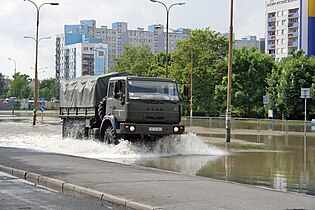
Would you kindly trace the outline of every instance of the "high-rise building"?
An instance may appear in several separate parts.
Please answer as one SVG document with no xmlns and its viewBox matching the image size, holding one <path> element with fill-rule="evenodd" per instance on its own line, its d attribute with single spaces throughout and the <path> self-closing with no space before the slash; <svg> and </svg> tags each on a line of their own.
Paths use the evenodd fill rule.
<svg viewBox="0 0 315 210">
<path fill-rule="evenodd" d="M 124 47 L 127 43 L 137 46 L 145 44 L 151 47 L 152 53 L 156 54 L 166 49 L 166 34 L 163 25 L 152 25 L 148 26 L 148 30 L 144 30 L 144 28 L 138 28 L 135 30 L 128 30 L 128 24 L 125 22 L 116 22 L 112 24 L 112 28 L 110 29 L 106 26 L 96 27 L 96 20 L 82 20 L 79 25 L 64 25 L 64 33 L 57 36 L 56 41 L 56 77 L 58 81 L 61 81 L 88 74 L 96 74 L 107 73 L 108 69 L 112 69 L 115 64 L 114 58 L 119 57 L 123 55 Z M 174 52 L 177 42 L 187 37 L 187 29 L 179 29 L 169 32 L 169 52 Z M 102 43 L 104 48 L 104 71 L 94 69 L 97 65 L 102 66 L 100 61 L 98 61 L 95 52 Z"/>
<path fill-rule="evenodd" d="M 261 46 L 261 41 L 256 38 L 258 37 L 254 36 L 246 36 L 241 39 L 235 39 L 234 42 L 233 47 L 236 48 L 236 49 L 245 47 L 246 48 L 256 48 L 260 50 L 261 52 L 260 44 Z"/>
<path fill-rule="evenodd" d="M 278 61 L 301 49 L 309 55 L 315 55 L 315 0 L 266 0 L 266 53 L 270 55 Z"/>
<path fill-rule="evenodd" d="M 95 21 L 92 20 L 88 21 L 81 21 L 81 25 L 66 25 L 64 28 L 64 33 L 56 36 L 56 42 L 56 78 L 58 82 L 71 79 L 82 76 L 87 75 L 100 75 L 108 72 L 108 45 L 103 43 L 102 44 L 102 39 L 90 37 L 89 32 L 90 28 L 95 27 Z"/>
</svg>

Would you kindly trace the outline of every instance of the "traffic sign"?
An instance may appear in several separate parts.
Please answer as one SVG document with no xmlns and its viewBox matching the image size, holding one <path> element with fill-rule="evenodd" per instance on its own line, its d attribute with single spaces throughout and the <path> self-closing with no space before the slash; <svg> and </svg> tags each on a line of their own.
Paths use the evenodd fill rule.
<svg viewBox="0 0 315 210">
<path fill-rule="evenodd" d="M 264 95 L 266 96 L 263 96 L 263 104 L 269 104 L 269 100 L 270 100 L 268 95 Z"/>
<path fill-rule="evenodd" d="M 42 106 L 38 109 L 42 112 L 44 112 L 45 108 Z"/>
</svg>

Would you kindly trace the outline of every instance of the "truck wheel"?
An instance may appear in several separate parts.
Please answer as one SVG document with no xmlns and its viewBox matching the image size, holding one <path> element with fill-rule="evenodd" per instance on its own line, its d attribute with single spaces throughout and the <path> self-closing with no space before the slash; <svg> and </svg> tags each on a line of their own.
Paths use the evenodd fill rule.
<svg viewBox="0 0 315 210">
<path fill-rule="evenodd" d="M 70 121 L 66 119 L 63 119 L 62 128 L 62 137 L 70 137 L 70 127 L 69 129 L 70 125 Z"/>
<path fill-rule="evenodd" d="M 115 145 L 119 144 L 119 141 L 115 134 L 113 129 L 112 127 L 108 127 L 105 131 L 103 140 L 105 140 L 103 141 L 109 144 L 115 144 Z"/>
</svg>

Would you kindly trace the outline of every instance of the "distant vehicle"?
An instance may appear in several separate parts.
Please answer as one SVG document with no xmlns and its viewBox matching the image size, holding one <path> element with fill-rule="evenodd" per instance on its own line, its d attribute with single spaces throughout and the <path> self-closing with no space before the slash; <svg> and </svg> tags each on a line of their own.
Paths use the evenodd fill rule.
<svg viewBox="0 0 315 210">
<path fill-rule="evenodd" d="M 186 130 L 184 126 L 179 124 L 181 120 L 181 110 L 178 86 L 174 80 L 164 78 L 146 77 L 140 77 L 123 73 L 113 73 L 100 76 L 85 76 L 68 81 L 61 85 L 60 96 L 60 117 L 63 121 L 62 126 L 62 133 L 64 137 L 68 136 L 83 137 L 87 138 L 91 137 L 98 138 L 103 142 L 118 144 L 120 139 L 132 140 L 157 140 L 164 136 L 174 134 L 181 134 Z"/>
</svg>

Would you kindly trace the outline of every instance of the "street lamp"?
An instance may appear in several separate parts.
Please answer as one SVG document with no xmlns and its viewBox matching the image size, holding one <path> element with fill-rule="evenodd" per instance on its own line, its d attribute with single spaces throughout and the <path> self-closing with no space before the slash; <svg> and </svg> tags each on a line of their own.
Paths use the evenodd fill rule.
<svg viewBox="0 0 315 210">
<path fill-rule="evenodd" d="M 226 142 L 230 142 L 231 130 L 231 92 L 232 74 L 232 59 L 233 41 L 233 0 L 231 0 L 231 4 L 230 23 L 229 42 L 229 48 L 228 67 L 228 80 L 227 97 L 227 101 L 226 120 Z"/>
<path fill-rule="evenodd" d="M 14 59 L 10 58 L 7 59 L 10 60 L 14 62 L 15 67 L 14 68 L 13 83 L 13 97 L 12 110 L 12 114 L 14 114 L 14 110 L 15 106 L 14 108 L 15 103 L 14 105 L 15 101 L 15 82 L 16 68 L 16 61 Z"/>
<path fill-rule="evenodd" d="M 23 0 L 31 3 L 35 6 L 37 11 L 36 22 L 36 36 L 35 38 L 31 37 L 24 37 L 27 38 L 33 38 L 36 44 L 35 53 L 35 68 L 34 87 L 34 103 L 33 120 L 33 125 L 37 124 L 36 123 L 36 119 L 37 103 L 37 86 L 38 74 L 37 70 L 38 60 L 38 44 L 41 39 L 38 38 L 39 28 L 39 20 L 40 10 L 43 5 L 59 5 L 59 3 L 44 3 L 39 6 L 37 6 L 37 4 L 30 0 Z M 43 37 L 42 39 L 44 39 Z"/>
<path fill-rule="evenodd" d="M 156 0 L 150 0 L 150 1 L 155 3 L 159 3 L 163 5 L 165 7 L 167 16 L 166 27 L 166 73 L 165 71 L 166 75 L 166 78 L 168 78 L 168 59 L 169 37 L 169 15 L 170 9 L 174 6 L 178 5 L 180 6 L 185 4 L 184 2 L 176 3 L 173 4 L 168 7 L 163 2 Z"/>
</svg>

